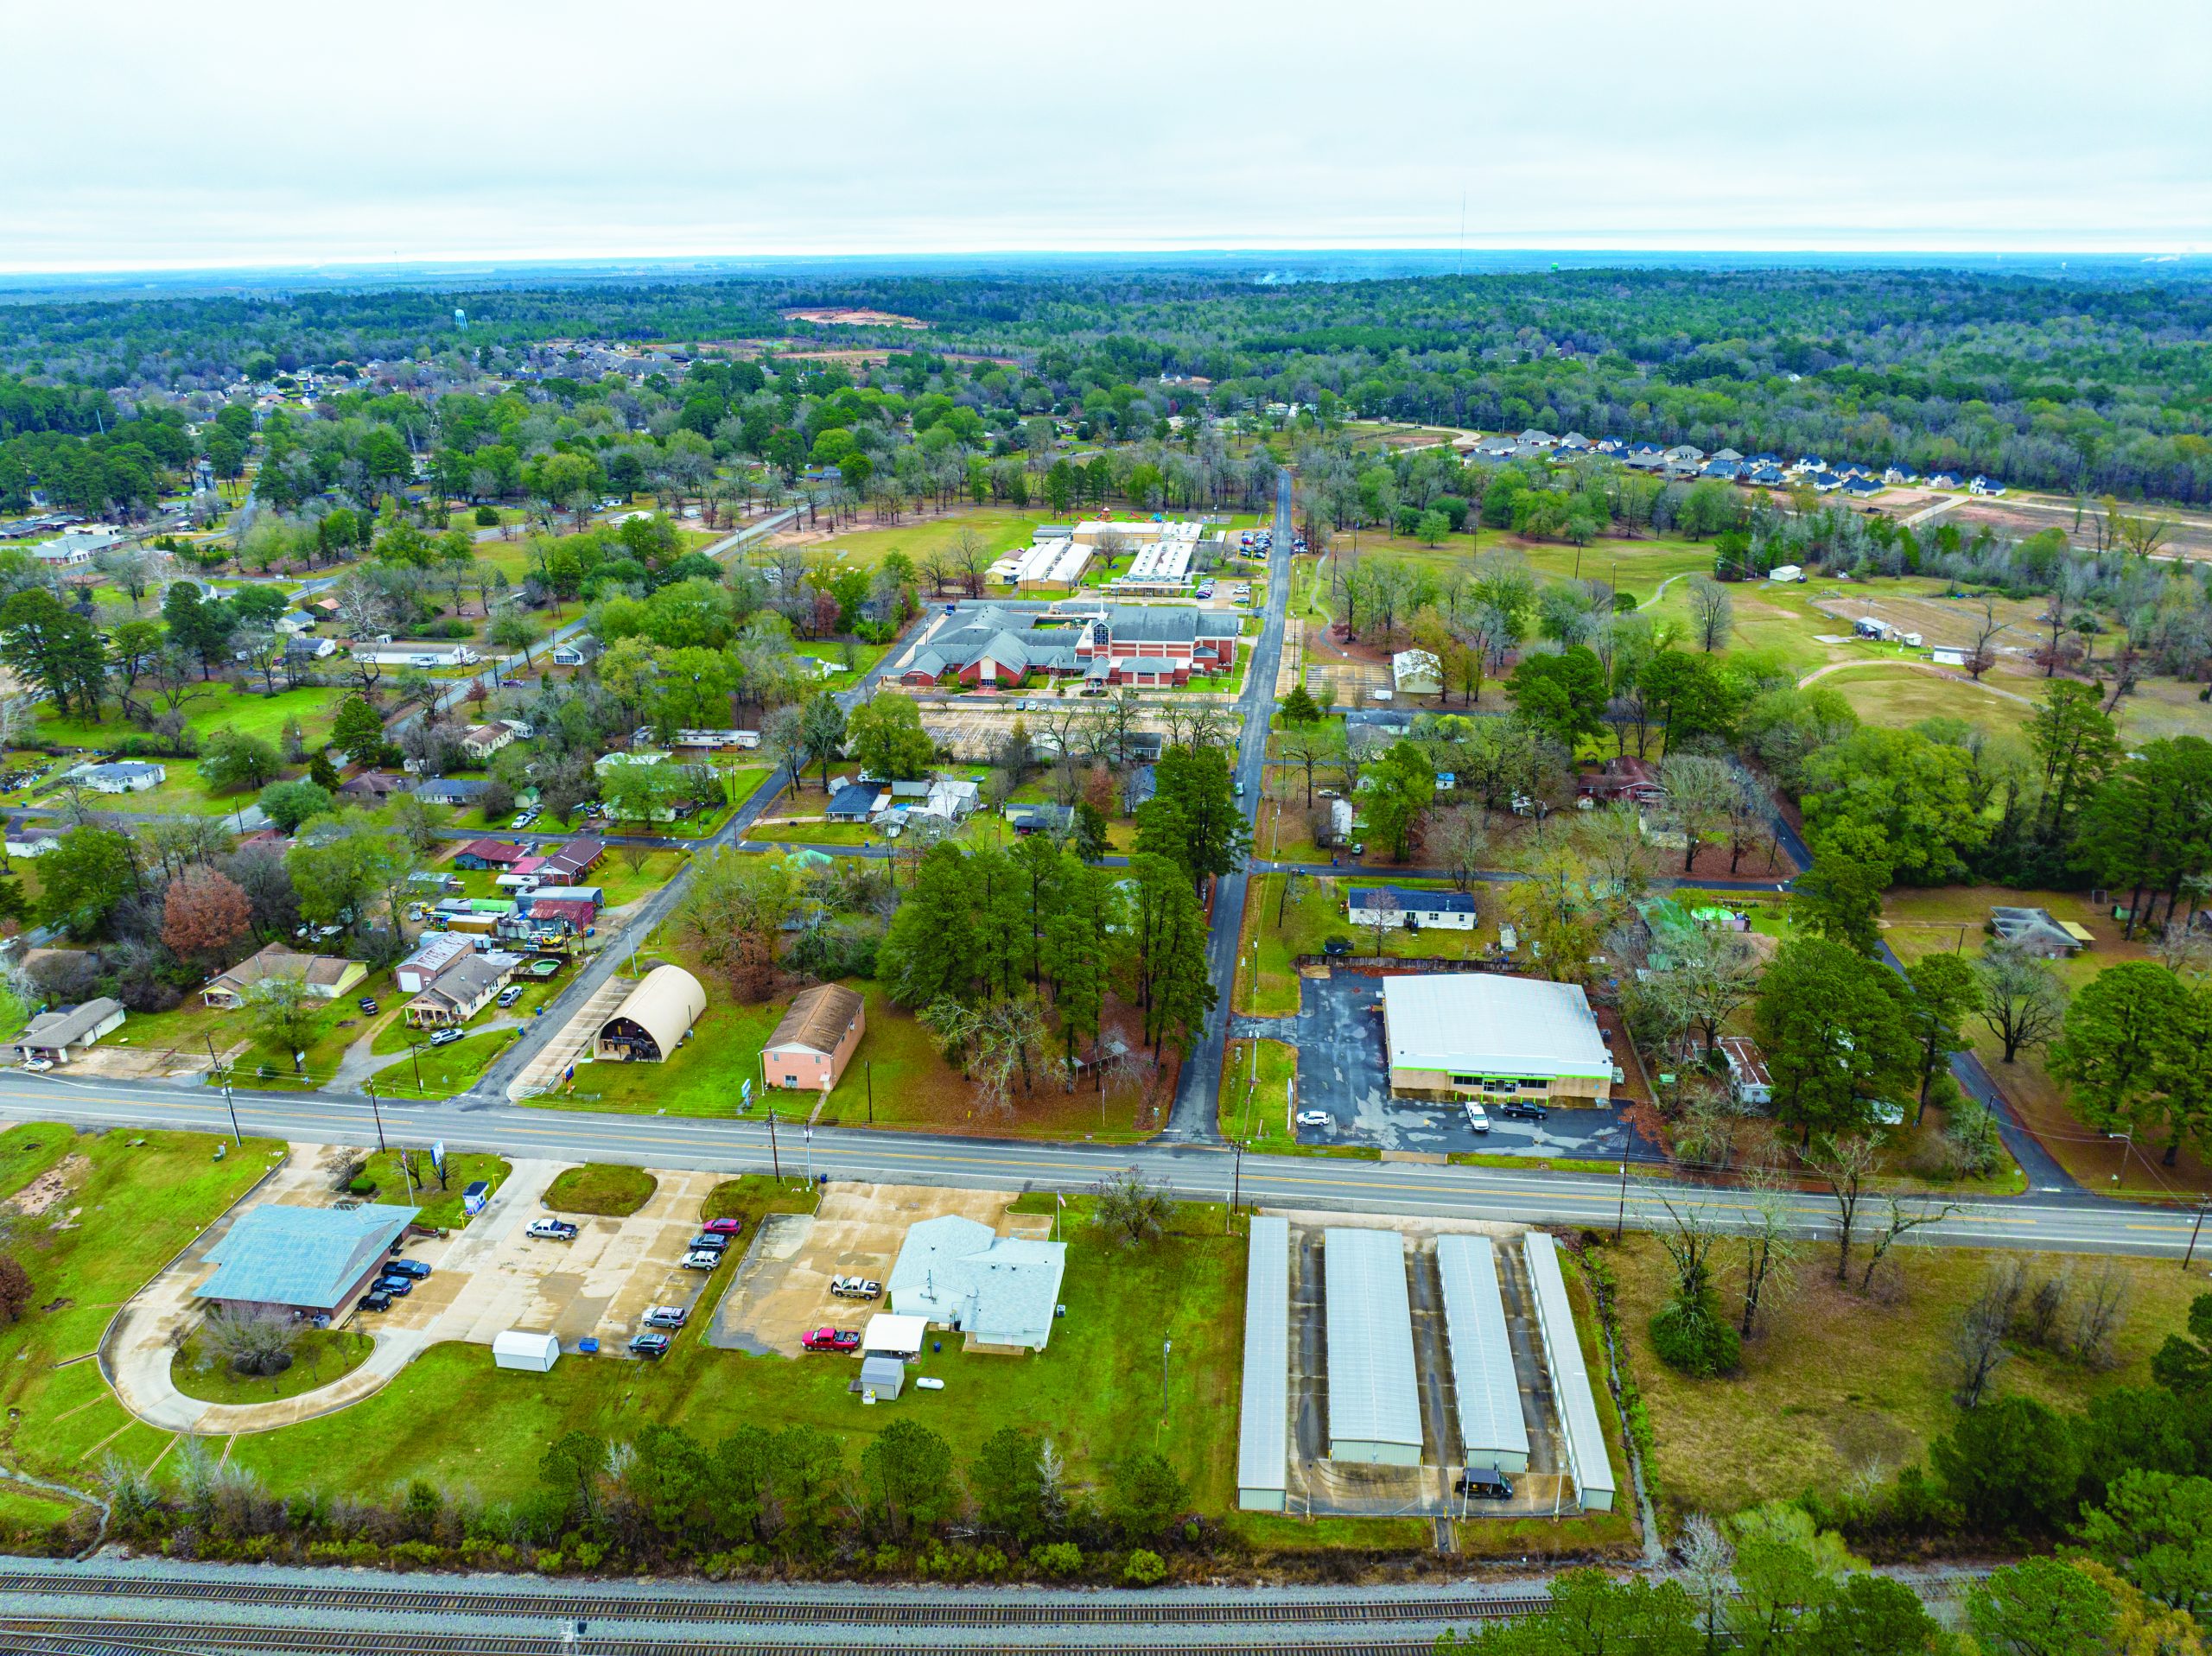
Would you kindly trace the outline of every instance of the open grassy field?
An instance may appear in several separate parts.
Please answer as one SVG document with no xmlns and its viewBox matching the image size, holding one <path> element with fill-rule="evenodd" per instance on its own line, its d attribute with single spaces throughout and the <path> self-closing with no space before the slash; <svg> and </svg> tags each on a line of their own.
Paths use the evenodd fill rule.
<svg viewBox="0 0 2212 1656">
<path fill-rule="evenodd" d="M 1992 675 L 1980 684 L 1902 666 L 1847 667 L 1821 678 L 1819 684 L 1839 691 L 1866 725 L 1902 728 L 1934 717 L 1958 718 L 1991 731 L 2018 732 L 2033 709 L 2012 684 Z"/>
<path fill-rule="evenodd" d="M 1862 1474 L 1885 1475 L 1916 1459 L 1957 1418 L 1948 1361 L 1952 1334 L 1997 1255 L 1948 1247 L 1902 1247 L 1897 1296 L 1866 1296 L 1834 1285 L 1833 1245 L 1808 1246 L 1796 1266 L 1793 1289 L 1778 1302 L 1759 1336 L 1745 1343 L 1743 1367 L 1732 1378 L 1694 1381 L 1663 1366 L 1651 1345 L 1647 1324 L 1669 1293 L 1672 1272 L 1656 1237 L 1634 1236 L 1605 1253 L 1621 1278 L 1620 1315 L 1632 1365 L 1655 1430 L 1659 1495 L 1670 1513 L 1724 1513 L 1812 1488 L 1840 1488 Z M 2032 1262 L 2038 1278 L 2070 1267 L 2077 1279 L 2109 1267 L 2128 1280 L 2131 1304 L 2115 1345 L 2116 1365 L 2102 1371 L 2036 1348 L 2021 1348 L 2000 1374 L 1995 1387 L 2068 1409 L 2112 1386 L 2146 1384 L 2149 1355 L 2183 1323 L 2189 1299 L 2203 1290 L 2202 1278 L 2177 1272 L 2171 1260 L 2041 1257 Z M 1724 1293 L 1732 1260 L 1724 1258 Z"/>
<path fill-rule="evenodd" d="M 184 703 L 188 729 L 203 740 L 216 730 L 227 727 L 276 743 L 288 719 L 297 718 L 310 747 L 327 739 L 330 720 L 346 690 L 338 687 L 302 688 L 270 696 L 235 693 L 221 683 L 209 683 Z M 96 722 L 46 716 L 39 720 L 35 730 L 41 741 L 73 746 L 102 747 L 136 733 L 118 716 Z M 175 777 L 178 762 L 172 762 L 172 780 Z"/>
<path fill-rule="evenodd" d="M 857 1367 L 849 1358 L 756 1356 L 706 1348 L 696 1320 L 658 1364 L 567 1357 L 544 1375 L 497 1370 L 485 1346 L 435 1346 L 373 1397 L 333 1417 L 238 1440 L 232 1459 L 263 1475 L 275 1493 L 346 1490 L 378 1496 L 416 1477 L 488 1501 L 507 1500 L 534 1487 L 545 1445 L 575 1428 L 626 1441 L 649 1423 L 677 1424 L 709 1443 L 744 1423 L 810 1424 L 839 1435 L 855 1464 L 865 1441 L 895 1418 L 912 1418 L 944 1434 L 963 1465 L 983 1437 L 1010 1421 L 1048 1424 L 1076 1488 L 1101 1484 L 1111 1462 L 1133 1448 L 1157 1449 L 1179 1468 L 1200 1509 L 1218 1513 L 1232 1502 L 1244 1272 L 1243 1239 L 1224 1237 L 1220 1206 L 1179 1208 L 1169 1235 L 1136 1251 L 1110 1247 L 1085 1221 L 1087 1202 L 1071 1202 L 1062 1234 L 1070 1244 L 1061 1298 L 1068 1308 L 1045 1352 L 1015 1358 L 967 1353 L 954 1338 L 923 1357 L 918 1373 L 944 1380 L 944 1392 L 913 1391 L 896 1404 L 867 1410 L 846 1388 Z M 1159 1342 L 1173 1341 L 1163 1411 Z"/>
<path fill-rule="evenodd" d="M 211 1038 L 218 1053 L 226 1053 L 239 1041 L 248 1042 L 246 1050 L 233 1061 L 232 1081 L 237 1087 L 296 1085 L 292 1053 L 257 1038 L 249 1018 L 239 1012 L 210 1008 L 192 993 L 177 1007 L 161 1013 L 132 1012 L 123 1028 L 102 1043 L 163 1052 L 205 1052 Z M 376 996 L 384 1002 L 386 1018 L 396 1017 L 394 980 L 389 970 L 372 973 L 321 1012 L 314 1037 L 304 1049 L 303 1075 L 311 1081 L 327 1081 L 335 1072 L 346 1048 L 369 1031 L 374 1021 L 357 1010 L 356 997 Z"/>
<path fill-rule="evenodd" d="M 143 1467 L 168 1448 L 171 1436 L 132 1421 L 107 1390 L 95 1362 L 77 1361 L 93 1352 L 116 1308 L 272 1166 L 283 1148 L 273 1140 L 254 1139 L 216 1160 L 226 1141 L 212 1136 L 153 1131 L 79 1133 L 67 1126 L 30 1122 L 0 1133 L 0 1196 L 49 1167 L 60 1171 L 68 1188 L 50 1208 L 15 1220 L 10 1250 L 32 1276 L 34 1309 L 0 1331 L 0 1449 L 10 1462 L 38 1475 L 88 1487 L 100 1459 L 110 1452 Z"/>
<path fill-rule="evenodd" d="M 842 530 L 816 544 L 831 560 L 872 567 L 893 550 L 903 552 L 918 566 L 931 555 L 950 549 L 966 530 L 978 535 L 992 556 L 1030 544 L 1036 526 L 1047 519 L 1043 507 L 976 506 L 890 527 Z M 810 557 L 817 547 L 809 547 Z"/>
</svg>

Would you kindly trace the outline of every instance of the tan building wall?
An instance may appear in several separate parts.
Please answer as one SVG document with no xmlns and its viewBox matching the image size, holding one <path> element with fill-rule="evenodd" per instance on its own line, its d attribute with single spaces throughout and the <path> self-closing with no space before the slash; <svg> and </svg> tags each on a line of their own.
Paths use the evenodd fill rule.
<svg viewBox="0 0 2212 1656">
<path fill-rule="evenodd" d="M 1569 1099 L 1605 1102 L 1610 1099 L 1611 1078 L 1564 1077 L 1553 1079 L 1547 1088 L 1533 1088 L 1524 1085 L 1510 1094 L 1497 1090 L 1486 1090 L 1478 1085 L 1454 1085 L 1447 1073 L 1430 1070 L 1393 1069 L 1390 1073 L 1390 1089 L 1394 1095 L 1421 1097 L 1460 1097 L 1481 1100 L 1515 1097 L 1539 1101 Z"/>
</svg>

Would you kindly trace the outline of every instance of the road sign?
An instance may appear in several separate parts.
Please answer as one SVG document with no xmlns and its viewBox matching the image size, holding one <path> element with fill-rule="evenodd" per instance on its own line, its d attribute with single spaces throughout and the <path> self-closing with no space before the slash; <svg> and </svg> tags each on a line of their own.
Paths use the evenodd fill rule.
<svg viewBox="0 0 2212 1656">
<path fill-rule="evenodd" d="M 435 1171 L 442 1183 L 446 1177 L 445 1145 L 440 1140 L 431 1146 L 431 1155 Z"/>
</svg>

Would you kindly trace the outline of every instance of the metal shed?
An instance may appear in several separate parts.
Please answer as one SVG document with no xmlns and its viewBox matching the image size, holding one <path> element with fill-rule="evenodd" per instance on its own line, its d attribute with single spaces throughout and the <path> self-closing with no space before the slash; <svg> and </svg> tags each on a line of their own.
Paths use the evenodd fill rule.
<svg viewBox="0 0 2212 1656">
<path fill-rule="evenodd" d="M 560 1355 L 557 1339 L 550 1333 L 509 1329 L 495 1334 L 492 1347 L 496 1367 L 539 1372 L 550 1371 Z"/>
<path fill-rule="evenodd" d="M 879 1401 L 897 1399 L 902 1391 L 906 1375 L 906 1365 L 897 1357 L 871 1355 L 863 1359 L 859 1380 L 864 1393 L 872 1393 Z"/>
<path fill-rule="evenodd" d="M 1510 1473 L 1527 1469 L 1529 1444 L 1501 1295 L 1493 1244 L 1488 1237 L 1446 1234 L 1438 1238 L 1437 1251 L 1464 1465 L 1489 1464 Z"/>
<path fill-rule="evenodd" d="M 1524 1253 L 1533 1289 L 1539 1331 L 1560 1418 L 1567 1463 L 1586 1510 L 1608 1511 L 1613 1507 L 1617 1487 L 1553 1237 L 1534 1229 L 1524 1236 Z"/>
<path fill-rule="evenodd" d="M 1281 1511 L 1285 1508 L 1287 1488 L 1288 1224 L 1281 1217 L 1261 1216 L 1252 1220 L 1248 1246 L 1248 1271 L 1238 1464 L 1238 1505 L 1243 1510 Z"/>
<path fill-rule="evenodd" d="M 1421 1462 L 1423 1436 L 1416 1381 L 1402 1239 L 1396 1232 L 1333 1227 L 1324 1232 L 1330 1459 L 1414 1467 Z"/>
</svg>

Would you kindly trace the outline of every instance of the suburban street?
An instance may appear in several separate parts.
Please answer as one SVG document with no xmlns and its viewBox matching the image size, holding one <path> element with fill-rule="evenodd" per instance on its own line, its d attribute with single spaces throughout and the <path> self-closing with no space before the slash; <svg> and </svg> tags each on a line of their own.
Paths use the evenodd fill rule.
<svg viewBox="0 0 2212 1656">
<path fill-rule="evenodd" d="M 1216 881 L 1207 949 L 1209 975 L 1219 995 L 1194 1050 L 1182 1065 L 1166 1139 L 1195 1143 L 1219 1143 L 1216 1109 L 1249 869 L 1241 869 Z M 1285 631 L 1293 568 L 1292 475 L 1286 470 L 1278 473 L 1268 606 L 1262 632 L 1254 644 L 1237 711 L 1242 727 L 1234 774 L 1244 791 L 1243 814 L 1255 822 L 1262 788 L 1269 715 Z"/>
</svg>

